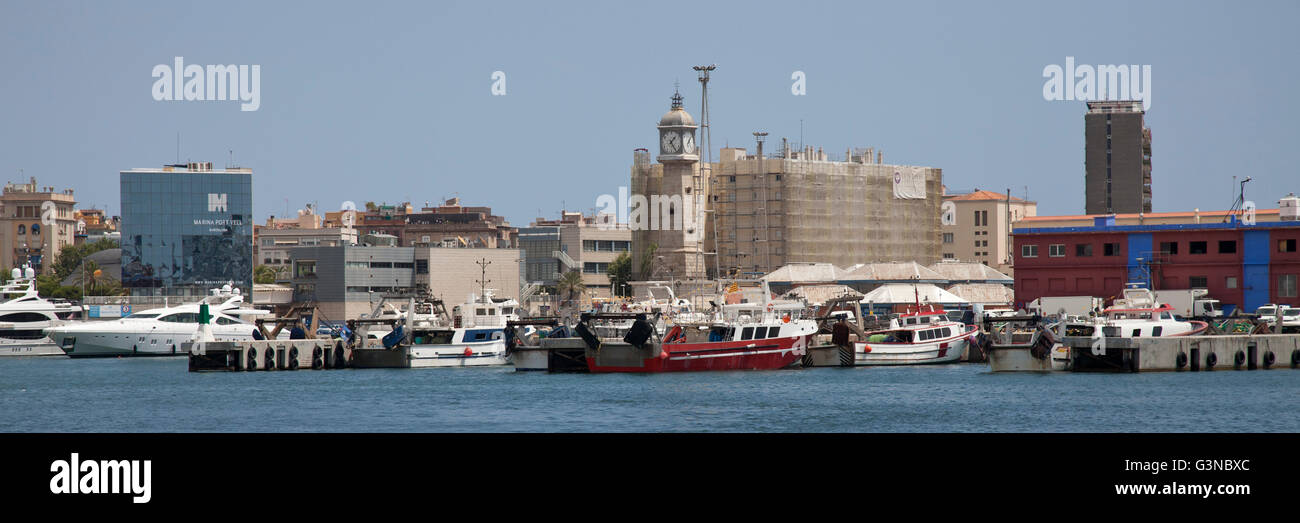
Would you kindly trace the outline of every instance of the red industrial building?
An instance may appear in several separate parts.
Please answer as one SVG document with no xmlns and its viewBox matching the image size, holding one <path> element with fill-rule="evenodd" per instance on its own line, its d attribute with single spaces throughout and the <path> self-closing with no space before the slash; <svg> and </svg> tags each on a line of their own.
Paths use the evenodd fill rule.
<svg viewBox="0 0 1300 523">
<path fill-rule="evenodd" d="M 1248 313 L 1269 302 L 1300 306 L 1297 294 L 1297 277 L 1300 273 L 1300 252 L 1296 251 L 1300 234 L 1300 221 L 1278 216 L 1278 209 L 1258 211 L 1258 218 L 1276 220 L 1245 225 L 1233 213 L 1161 213 L 1146 215 L 1118 215 L 1122 224 L 1117 224 L 1116 215 L 1067 217 L 1031 217 L 1016 223 L 1013 231 L 1015 298 L 1019 307 L 1042 296 L 1094 296 L 1108 298 L 1119 296 L 1127 282 L 1141 282 L 1153 289 L 1207 288 L 1211 297 L 1220 300 L 1227 314 L 1237 307 Z M 1081 223 L 1077 226 L 1059 226 L 1071 223 Z"/>
</svg>

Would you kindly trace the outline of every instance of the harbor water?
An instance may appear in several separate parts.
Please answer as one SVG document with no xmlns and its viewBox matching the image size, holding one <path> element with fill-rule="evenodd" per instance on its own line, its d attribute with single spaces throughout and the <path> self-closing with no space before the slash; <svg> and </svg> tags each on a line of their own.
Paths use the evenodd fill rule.
<svg viewBox="0 0 1300 523">
<path fill-rule="evenodd" d="M 24 432 L 1299 432 L 1300 414 L 1292 407 L 1300 392 L 1300 371 L 1288 369 L 1262 371 L 1162 372 L 1127 374 L 1059 373 L 1046 374 L 990 373 L 986 365 L 962 364 L 916 367 L 813 368 L 778 371 L 623 375 L 518 373 L 512 367 L 456 369 L 190 373 L 185 358 L 66 359 L 62 358 L 0 358 L 0 432 Z"/>
</svg>

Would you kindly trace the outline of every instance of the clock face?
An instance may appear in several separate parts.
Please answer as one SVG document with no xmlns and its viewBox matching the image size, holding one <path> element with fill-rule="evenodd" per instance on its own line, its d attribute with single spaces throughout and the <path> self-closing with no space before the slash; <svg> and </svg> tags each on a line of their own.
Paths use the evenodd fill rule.
<svg viewBox="0 0 1300 523">
<path fill-rule="evenodd" d="M 664 132 L 661 138 L 661 151 L 665 153 L 676 153 L 679 151 L 680 143 L 678 135 L 672 132 Z"/>
<path fill-rule="evenodd" d="M 687 131 L 682 134 L 683 138 L 683 151 L 688 154 L 693 154 L 695 151 L 695 143 L 694 136 L 693 132 Z"/>
</svg>

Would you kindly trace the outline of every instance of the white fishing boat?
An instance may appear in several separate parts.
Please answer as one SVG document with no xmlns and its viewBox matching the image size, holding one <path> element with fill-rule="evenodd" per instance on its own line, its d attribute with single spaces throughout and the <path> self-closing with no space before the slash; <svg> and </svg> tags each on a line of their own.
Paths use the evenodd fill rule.
<svg viewBox="0 0 1300 523">
<path fill-rule="evenodd" d="M 977 327 L 950 320 L 941 306 L 917 304 L 890 321 L 890 328 L 867 333 L 866 340 L 854 343 L 855 365 L 903 365 L 949 363 L 958 361 L 964 353 L 971 338 L 979 333 Z"/>
<path fill-rule="evenodd" d="M 12 279 L 0 289 L 0 340 L 0 356 L 63 356 L 64 352 L 59 347 L 44 331 L 79 316 L 82 308 L 62 300 L 48 300 L 39 296 L 36 286 L 35 271 L 29 266 L 13 269 Z"/>
<path fill-rule="evenodd" d="M 144 310 L 115 321 L 95 321 L 68 323 L 45 330 L 50 337 L 69 357 L 160 356 L 187 356 L 181 345 L 191 340 L 198 330 L 200 304 L 208 304 L 212 315 L 211 330 L 216 341 L 242 341 L 254 339 L 255 326 L 244 318 L 269 314 L 268 311 L 242 308 L 244 297 L 239 290 L 228 284 L 219 289 L 212 289 L 210 295 L 197 302 L 175 306 Z M 289 333 L 281 333 L 286 339 Z"/>
<path fill-rule="evenodd" d="M 364 348 L 355 352 L 353 366 L 363 368 L 414 368 L 496 366 L 511 364 L 505 334 L 508 321 L 517 320 L 518 303 L 512 299 L 498 300 L 493 298 L 490 291 L 486 290 L 482 296 L 471 295 L 467 302 L 454 308 L 449 322 L 440 302 L 414 302 L 391 319 L 397 325 L 372 341 L 367 341 Z"/>
<path fill-rule="evenodd" d="M 1131 282 L 1123 292 L 1123 297 L 1116 300 L 1112 306 L 1103 310 L 1097 317 L 1083 321 L 1065 322 L 1065 334 L 1069 336 L 1093 336 L 1097 329 L 1101 329 L 1100 335 L 1106 337 L 1154 337 L 1185 336 L 1199 334 L 1207 329 L 1208 323 L 1201 321 L 1186 321 L 1177 319 L 1171 306 L 1159 303 L 1151 290 Z"/>
</svg>

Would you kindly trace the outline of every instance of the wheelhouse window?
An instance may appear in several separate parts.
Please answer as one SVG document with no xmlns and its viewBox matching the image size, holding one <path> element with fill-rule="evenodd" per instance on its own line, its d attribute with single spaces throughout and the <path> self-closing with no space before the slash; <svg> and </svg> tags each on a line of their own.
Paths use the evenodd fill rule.
<svg viewBox="0 0 1300 523">
<path fill-rule="evenodd" d="M 1093 244 L 1089 243 L 1087 244 L 1076 244 L 1076 256 L 1081 257 L 1089 257 L 1093 256 Z"/>
<path fill-rule="evenodd" d="M 1065 244 L 1053 244 L 1049 246 L 1049 257 L 1065 257 Z"/>
<path fill-rule="evenodd" d="M 1035 243 L 1035 245 L 1022 245 L 1022 258 L 1034 258 L 1038 257 L 1038 247 Z"/>
<path fill-rule="evenodd" d="M 1121 247 L 1119 243 L 1104 243 L 1104 256 L 1117 256 L 1121 255 Z"/>
<path fill-rule="evenodd" d="M 1193 241 L 1189 243 L 1189 254 L 1207 254 L 1208 250 L 1208 242 L 1204 241 Z"/>
</svg>

